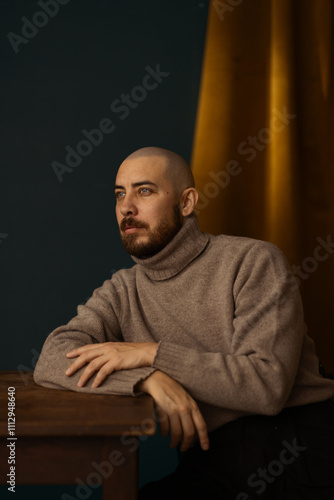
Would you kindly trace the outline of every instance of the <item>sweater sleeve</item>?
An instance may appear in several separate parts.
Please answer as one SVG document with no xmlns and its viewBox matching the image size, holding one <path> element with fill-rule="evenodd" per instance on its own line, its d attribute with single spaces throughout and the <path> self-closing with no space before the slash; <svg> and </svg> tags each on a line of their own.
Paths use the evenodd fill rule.
<svg viewBox="0 0 334 500">
<path fill-rule="evenodd" d="M 235 274 L 233 289 L 234 304 L 233 333 L 229 353 L 213 352 L 200 352 L 194 349 L 165 342 L 160 342 L 153 366 L 163 371 L 183 385 L 196 400 L 224 408 L 249 413 L 273 415 L 278 413 L 285 405 L 291 392 L 297 372 L 305 330 L 302 305 L 297 283 L 283 254 L 278 248 L 269 243 L 259 242 L 246 254 Z"/>
<path fill-rule="evenodd" d="M 87 344 L 109 342 L 123 342 L 118 317 L 121 313 L 121 296 L 123 292 L 115 279 L 104 281 L 103 286 L 95 290 L 92 296 L 85 305 L 78 306 L 78 314 L 66 325 L 57 328 L 47 337 L 34 371 L 34 379 L 37 384 L 50 388 L 74 390 L 80 392 L 107 394 L 132 395 L 138 394 L 134 389 L 136 384 L 150 375 L 156 369 L 149 367 L 145 367 L 129 370 L 117 371 L 108 376 L 99 388 L 91 389 L 91 381 L 82 388 L 77 388 L 77 383 L 85 367 L 69 377 L 64 373 L 73 361 L 66 358 L 66 354 L 74 349 Z"/>
</svg>

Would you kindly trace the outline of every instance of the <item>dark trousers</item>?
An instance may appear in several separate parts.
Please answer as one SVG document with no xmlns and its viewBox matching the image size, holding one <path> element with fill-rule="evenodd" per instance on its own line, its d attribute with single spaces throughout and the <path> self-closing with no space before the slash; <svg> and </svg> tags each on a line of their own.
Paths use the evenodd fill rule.
<svg viewBox="0 0 334 500">
<path fill-rule="evenodd" d="M 334 404 L 331 400 L 319 403 L 284 409 L 278 416 L 247 416 L 225 425 L 210 433 L 210 451 L 202 451 L 198 444 L 182 454 L 179 466 L 174 473 L 158 481 L 147 484 L 140 491 L 139 500 L 285 500 L 334 500 Z"/>
</svg>

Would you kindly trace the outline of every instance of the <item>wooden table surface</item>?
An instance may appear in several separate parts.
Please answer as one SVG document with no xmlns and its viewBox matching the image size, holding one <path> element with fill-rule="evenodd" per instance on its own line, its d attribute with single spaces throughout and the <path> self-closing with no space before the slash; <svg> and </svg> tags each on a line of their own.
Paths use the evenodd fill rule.
<svg viewBox="0 0 334 500">
<path fill-rule="evenodd" d="M 78 436 L 82 435 L 97 436 L 113 436 L 122 435 L 125 431 L 135 435 L 145 434 L 149 435 L 155 432 L 153 399 L 149 396 L 131 397 L 87 394 L 64 390 L 50 389 L 36 385 L 31 372 L 22 376 L 17 372 L 0 372 L 0 436 L 7 436 L 7 388 L 13 385 L 16 389 L 16 435 L 21 436 Z"/>
<path fill-rule="evenodd" d="M 0 449 L 0 470 L 9 472 L 7 443 L 10 438 L 8 432 L 8 387 L 15 387 L 15 434 L 16 484 L 79 484 L 78 480 L 88 483 L 94 472 L 96 479 L 99 469 L 103 488 L 103 498 L 110 500 L 129 500 L 137 498 L 138 476 L 138 438 L 129 436 L 151 435 L 155 433 L 154 406 L 152 398 L 146 395 L 136 397 L 87 394 L 63 390 L 48 389 L 35 384 L 32 377 L 32 372 L 24 373 L 0 371 L 0 435 L 3 439 Z M 5 484 L 7 479 L 1 474 L 1 484 Z M 97 465 L 104 463 L 105 468 L 98 469 Z M 103 474 L 102 470 L 110 471 L 109 475 Z"/>
</svg>

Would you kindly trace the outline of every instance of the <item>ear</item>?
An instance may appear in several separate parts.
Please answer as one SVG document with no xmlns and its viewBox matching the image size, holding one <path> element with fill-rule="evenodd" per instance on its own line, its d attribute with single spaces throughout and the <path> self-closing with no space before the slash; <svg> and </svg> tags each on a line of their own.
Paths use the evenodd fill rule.
<svg viewBox="0 0 334 500">
<path fill-rule="evenodd" d="M 198 200 L 199 195 L 196 189 L 192 187 L 191 187 L 184 190 L 181 195 L 180 203 L 181 213 L 184 217 L 190 215 L 194 210 Z"/>
</svg>

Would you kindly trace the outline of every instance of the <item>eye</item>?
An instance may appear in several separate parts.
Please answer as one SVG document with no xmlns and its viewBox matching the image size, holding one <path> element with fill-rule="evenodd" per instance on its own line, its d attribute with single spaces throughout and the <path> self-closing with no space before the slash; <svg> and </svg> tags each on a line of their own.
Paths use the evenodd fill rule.
<svg viewBox="0 0 334 500">
<path fill-rule="evenodd" d="M 117 200 L 121 199 L 125 193 L 123 192 L 119 191 L 115 193 L 116 199 Z"/>
<path fill-rule="evenodd" d="M 152 190 L 146 187 L 143 187 L 140 189 L 140 193 L 145 194 L 149 194 L 153 191 Z"/>
</svg>

